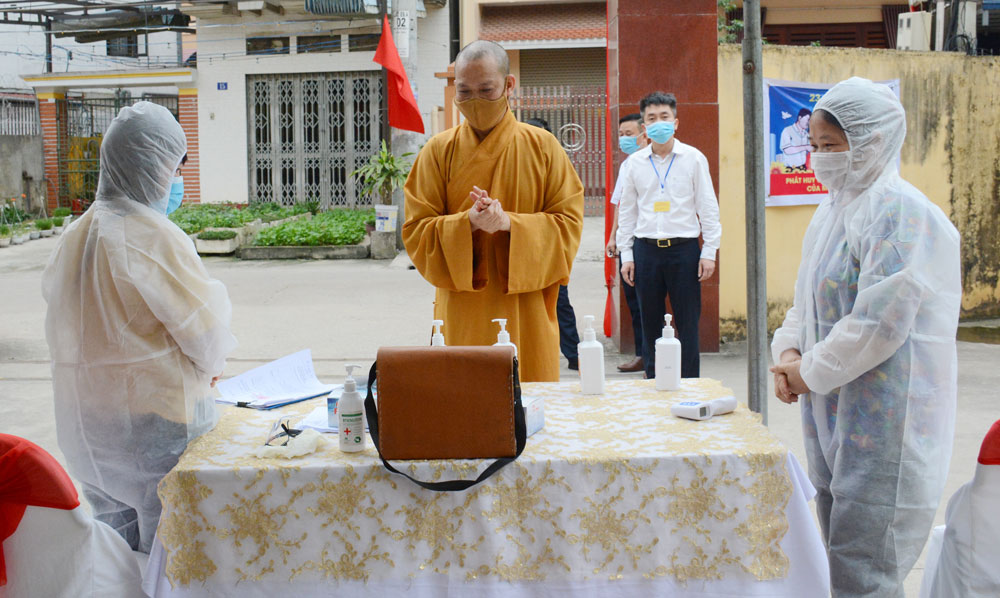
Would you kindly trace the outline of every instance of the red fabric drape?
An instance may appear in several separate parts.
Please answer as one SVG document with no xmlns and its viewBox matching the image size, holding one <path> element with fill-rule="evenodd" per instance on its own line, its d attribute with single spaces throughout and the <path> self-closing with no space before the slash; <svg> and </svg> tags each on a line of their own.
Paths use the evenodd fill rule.
<svg viewBox="0 0 1000 598">
<path fill-rule="evenodd" d="M 985 465 L 1000 465 L 1000 419 L 992 425 L 982 444 L 978 459 L 979 463 Z"/>
<path fill-rule="evenodd" d="M 76 489 L 67 473 L 51 455 L 35 444 L 20 437 L 0 433 L 0 586 L 5 585 L 7 581 L 2 543 L 16 531 L 27 506 L 36 506 L 69 510 L 80 505 Z"/>
<path fill-rule="evenodd" d="M 388 87 L 387 92 L 389 125 L 398 129 L 424 133 L 424 127 L 417 103 L 393 39 L 387 15 L 383 21 L 382 34 L 373 60 L 384 67 L 388 73 Z"/>
</svg>

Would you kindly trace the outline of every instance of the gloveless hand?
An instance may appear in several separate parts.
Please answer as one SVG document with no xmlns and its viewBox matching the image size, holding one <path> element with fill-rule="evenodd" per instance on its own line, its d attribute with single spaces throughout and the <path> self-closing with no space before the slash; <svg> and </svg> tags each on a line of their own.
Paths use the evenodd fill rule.
<svg viewBox="0 0 1000 598">
<path fill-rule="evenodd" d="M 473 202 L 473 206 L 469 210 L 470 223 L 473 231 L 480 230 L 490 234 L 500 231 L 509 231 L 511 226 L 509 217 L 504 210 L 499 200 L 490 198 L 486 191 L 474 186 L 469 196 Z"/>
</svg>

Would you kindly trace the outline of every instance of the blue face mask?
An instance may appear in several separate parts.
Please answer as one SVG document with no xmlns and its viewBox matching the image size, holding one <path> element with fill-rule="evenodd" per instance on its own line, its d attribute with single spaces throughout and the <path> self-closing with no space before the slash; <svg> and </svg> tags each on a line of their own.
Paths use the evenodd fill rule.
<svg viewBox="0 0 1000 598">
<path fill-rule="evenodd" d="M 637 151 L 639 148 L 636 137 L 630 136 L 619 136 L 619 149 L 626 154 L 631 154 Z"/>
<path fill-rule="evenodd" d="M 673 137 L 675 130 L 675 122 L 657 121 L 657 122 L 645 125 L 647 136 L 654 142 L 660 144 L 666 143 Z"/>
<path fill-rule="evenodd" d="M 168 215 L 181 206 L 184 193 L 184 186 L 183 177 L 174 177 L 171 186 L 165 213 Z"/>
</svg>

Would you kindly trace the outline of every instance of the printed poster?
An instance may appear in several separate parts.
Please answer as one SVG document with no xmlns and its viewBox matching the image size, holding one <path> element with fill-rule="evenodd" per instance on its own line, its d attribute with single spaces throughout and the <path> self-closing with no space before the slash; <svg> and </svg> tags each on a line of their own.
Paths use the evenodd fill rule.
<svg viewBox="0 0 1000 598">
<path fill-rule="evenodd" d="M 765 177 L 765 206 L 809 205 L 818 204 L 829 193 L 816 179 L 812 171 L 810 161 L 809 126 L 814 106 L 833 84 L 821 84 L 783 81 L 764 78 L 764 101 L 765 161 L 768 171 Z M 886 85 L 899 97 L 899 79 L 880 82 Z"/>
</svg>

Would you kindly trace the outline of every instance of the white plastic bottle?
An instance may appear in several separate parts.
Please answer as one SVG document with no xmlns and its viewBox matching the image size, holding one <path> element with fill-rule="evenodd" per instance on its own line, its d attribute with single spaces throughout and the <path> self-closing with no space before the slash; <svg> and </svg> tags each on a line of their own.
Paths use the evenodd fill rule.
<svg viewBox="0 0 1000 598">
<path fill-rule="evenodd" d="M 364 429 L 365 420 L 363 400 L 357 390 L 356 382 L 352 375 L 353 370 L 360 366 L 349 364 L 345 366 L 348 374 L 344 384 L 344 389 L 337 408 L 338 416 L 339 449 L 344 452 L 358 452 L 364 450 L 366 445 Z"/>
<path fill-rule="evenodd" d="M 586 327 L 583 334 L 584 340 L 578 344 L 579 369 L 582 393 L 588 395 L 604 394 L 605 369 L 603 344 L 596 340 L 596 333 L 593 327 L 594 315 L 586 315 L 584 319 Z"/>
<path fill-rule="evenodd" d="M 446 346 L 444 337 L 441 331 L 441 326 L 445 323 L 441 320 L 433 320 L 432 322 L 433 330 L 431 346 Z"/>
<path fill-rule="evenodd" d="M 517 348 L 510 340 L 510 336 L 506 329 L 507 319 L 493 319 L 492 321 L 500 324 L 500 330 L 498 333 L 497 341 L 493 346 L 511 346 L 514 350 L 514 356 L 517 357 Z"/>
<path fill-rule="evenodd" d="M 662 332 L 662 337 L 656 340 L 655 347 L 655 390 L 676 390 L 680 387 L 681 369 L 681 345 L 674 335 L 674 331 L 671 325 L 671 315 L 666 313 L 664 317 L 665 323 Z"/>
</svg>

